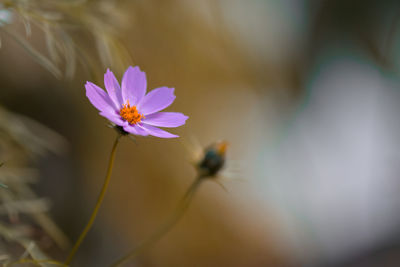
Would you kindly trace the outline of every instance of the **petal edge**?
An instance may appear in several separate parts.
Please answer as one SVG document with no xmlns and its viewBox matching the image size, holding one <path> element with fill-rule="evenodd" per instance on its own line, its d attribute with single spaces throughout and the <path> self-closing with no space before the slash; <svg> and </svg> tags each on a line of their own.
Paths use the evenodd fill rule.
<svg viewBox="0 0 400 267">
<path fill-rule="evenodd" d="M 114 104 L 106 92 L 102 89 L 96 85 L 88 81 L 85 85 L 86 91 L 86 95 L 89 100 L 96 108 L 97 109 L 102 112 L 107 112 L 112 113 L 113 111 L 115 112 Z"/>
<path fill-rule="evenodd" d="M 185 123 L 188 118 L 189 117 L 181 113 L 175 112 L 158 112 L 146 116 L 146 118 L 142 120 L 143 123 L 149 125 L 160 127 L 170 127 L 168 128 L 178 127 L 185 124 Z"/>
<path fill-rule="evenodd" d="M 180 136 L 176 135 L 175 135 L 160 129 L 159 128 L 148 125 L 146 125 L 142 124 L 144 125 L 139 125 L 139 127 L 146 131 L 148 134 L 156 137 L 165 138 L 176 138 Z"/>
<path fill-rule="evenodd" d="M 145 96 L 147 85 L 146 75 L 145 72 L 141 71 L 138 66 L 134 67 L 130 66 L 125 72 L 123 76 L 121 84 L 122 92 L 122 99 L 125 104 L 128 100 L 132 106 L 136 106 L 142 99 Z"/>
<path fill-rule="evenodd" d="M 175 98 L 174 92 L 174 88 L 162 87 L 155 89 L 151 91 L 146 95 L 142 99 L 137 106 L 139 112 L 145 115 L 153 114 L 154 113 L 164 109 L 173 103 L 176 97 Z"/>
<path fill-rule="evenodd" d="M 121 88 L 113 72 L 108 69 L 104 75 L 104 84 L 110 98 L 113 102 L 114 103 L 116 108 L 119 109 L 122 105 L 122 95 Z"/>
</svg>

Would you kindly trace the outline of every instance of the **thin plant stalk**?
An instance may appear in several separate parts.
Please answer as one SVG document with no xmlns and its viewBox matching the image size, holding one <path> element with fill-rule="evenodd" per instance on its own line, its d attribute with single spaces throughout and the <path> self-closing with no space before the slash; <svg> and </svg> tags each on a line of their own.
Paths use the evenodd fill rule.
<svg viewBox="0 0 400 267">
<path fill-rule="evenodd" d="M 111 152 L 107 171 L 106 177 L 102 188 L 97 200 L 95 207 L 87 224 L 74 245 L 65 262 L 66 265 L 69 265 L 80 246 L 87 234 L 91 228 L 94 222 L 105 195 L 107 189 L 110 181 L 111 176 L 115 158 L 117 145 L 118 145 L 121 136 L 119 133 L 114 142 Z"/>
<path fill-rule="evenodd" d="M 171 217 L 155 232 L 148 238 L 127 254 L 121 258 L 111 265 L 113 267 L 117 267 L 121 266 L 128 261 L 131 260 L 137 256 L 143 251 L 147 249 L 162 238 L 166 234 L 167 234 L 185 213 L 191 202 L 195 193 L 204 179 L 205 177 L 200 176 L 193 182 L 186 192 L 184 196 L 178 205 L 177 208 Z"/>
</svg>

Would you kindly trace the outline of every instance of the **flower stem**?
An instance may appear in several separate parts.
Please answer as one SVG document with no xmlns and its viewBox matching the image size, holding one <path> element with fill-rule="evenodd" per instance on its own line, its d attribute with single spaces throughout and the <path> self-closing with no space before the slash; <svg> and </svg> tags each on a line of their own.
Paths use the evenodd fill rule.
<svg viewBox="0 0 400 267">
<path fill-rule="evenodd" d="M 87 224 L 74 245 L 65 262 L 66 265 L 69 265 L 81 244 L 94 223 L 96 217 L 103 200 L 110 181 L 111 176 L 115 158 L 116 150 L 118 144 L 121 136 L 119 133 L 114 142 L 111 152 L 107 171 L 106 177 L 102 188 L 97 200 L 95 207 Z"/>
<path fill-rule="evenodd" d="M 186 192 L 184 196 L 178 205 L 177 208 L 171 217 L 155 232 L 146 240 L 141 243 L 135 248 L 127 254 L 115 262 L 110 266 L 114 267 L 118 267 L 122 265 L 128 261 L 131 260 L 137 256 L 143 251 L 150 247 L 155 243 L 161 239 L 164 235 L 168 233 L 184 214 L 190 204 L 195 192 L 196 192 L 204 177 L 198 177 L 191 185 Z"/>
</svg>

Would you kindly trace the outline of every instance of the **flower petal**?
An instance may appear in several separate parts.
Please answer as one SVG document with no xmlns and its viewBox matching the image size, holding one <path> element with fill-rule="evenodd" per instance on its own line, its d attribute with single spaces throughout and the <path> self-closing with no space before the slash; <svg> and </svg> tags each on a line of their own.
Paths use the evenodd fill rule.
<svg viewBox="0 0 400 267">
<path fill-rule="evenodd" d="M 161 127 L 177 127 L 183 125 L 188 118 L 188 117 L 181 113 L 173 112 L 158 112 L 146 116 L 142 121 L 144 124 Z"/>
<path fill-rule="evenodd" d="M 142 101 L 137 105 L 137 108 L 139 112 L 145 115 L 147 115 L 152 114 L 165 108 L 172 104 L 176 97 L 175 98 L 174 92 L 174 88 L 162 87 L 153 90 L 143 97 Z"/>
<path fill-rule="evenodd" d="M 159 128 L 144 124 L 140 125 L 137 125 L 144 130 L 149 134 L 153 136 L 159 137 L 162 138 L 175 138 L 180 136 L 175 135 L 160 129 Z"/>
<path fill-rule="evenodd" d="M 136 125 L 131 125 L 127 123 L 127 124 L 123 126 L 123 129 L 127 132 L 136 135 L 146 136 L 150 134 L 143 129 Z"/>
<path fill-rule="evenodd" d="M 141 100 L 144 96 L 146 92 L 147 83 L 146 79 L 146 75 L 144 72 L 140 71 L 139 67 L 130 67 L 126 71 L 123 76 L 122 81 L 122 96 L 124 104 L 129 100 L 131 106 L 136 106 Z"/>
<path fill-rule="evenodd" d="M 91 103 L 100 111 L 102 112 L 106 112 L 111 114 L 115 111 L 114 104 L 105 91 L 96 85 L 88 81 L 85 85 L 86 91 L 86 95 Z"/>
<path fill-rule="evenodd" d="M 115 105 L 116 109 L 120 109 L 123 103 L 122 98 L 122 94 L 120 86 L 116 78 L 112 72 L 108 69 L 107 70 L 104 76 L 104 81 L 105 87 L 111 100 L 112 100 Z"/>
<path fill-rule="evenodd" d="M 124 126 L 126 123 L 116 112 L 112 113 L 106 112 L 102 111 L 104 112 L 100 112 L 100 115 L 106 118 L 113 123 L 119 126 Z"/>
</svg>

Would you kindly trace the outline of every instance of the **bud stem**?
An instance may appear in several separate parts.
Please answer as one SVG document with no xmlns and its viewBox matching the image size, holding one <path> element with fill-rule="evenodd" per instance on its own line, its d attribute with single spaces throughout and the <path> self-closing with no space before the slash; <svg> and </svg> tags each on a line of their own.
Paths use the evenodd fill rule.
<svg viewBox="0 0 400 267">
<path fill-rule="evenodd" d="M 195 193 L 204 179 L 205 177 L 200 176 L 194 181 L 188 189 L 172 215 L 163 225 L 146 240 L 141 243 L 135 248 L 127 254 L 121 258 L 111 265 L 113 267 L 117 267 L 121 266 L 128 261 L 131 260 L 137 256 L 143 251 L 150 247 L 155 243 L 161 239 L 164 235 L 168 233 L 184 214 L 187 209 L 188 208 Z"/>
</svg>

